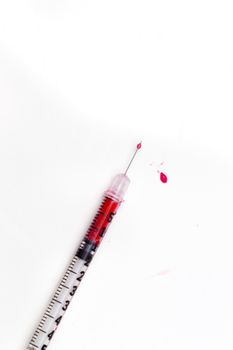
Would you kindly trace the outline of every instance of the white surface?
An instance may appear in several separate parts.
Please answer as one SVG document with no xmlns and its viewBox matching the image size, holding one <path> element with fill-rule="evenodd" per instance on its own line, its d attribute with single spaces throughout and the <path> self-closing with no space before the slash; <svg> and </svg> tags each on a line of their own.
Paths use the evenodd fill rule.
<svg viewBox="0 0 233 350">
<path fill-rule="evenodd" d="M 1 280 L 0 347 L 5 350 L 24 349 L 48 301 L 98 206 L 103 192 L 113 176 L 124 168 L 138 141 L 143 140 L 143 147 L 130 172 L 131 183 L 126 199 L 106 236 L 67 313 L 49 347 L 50 350 L 78 349 L 87 350 L 121 349 L 200 350 L 232 349 L 233 306 L 232 213 L 233 184 L 232 137 L 233 26 L 231 1 L 52 1 L 0 1 L 0 252 Z M 169 180 L 166 186 L 159 182 L 156 166 L 163 161 Z"/>
</svg>

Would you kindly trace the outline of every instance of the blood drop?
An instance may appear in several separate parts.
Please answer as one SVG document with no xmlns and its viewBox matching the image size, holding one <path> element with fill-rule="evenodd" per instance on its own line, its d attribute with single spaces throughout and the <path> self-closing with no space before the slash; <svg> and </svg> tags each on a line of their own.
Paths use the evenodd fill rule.
<svg viewBox="0 0 233 350">
<path fill-rule="evenodd" d="M 161 182 L 166 183 L 167 181 L 167 176 L 162 172 L 160 172 L 160 178 Z"/>
</svg>

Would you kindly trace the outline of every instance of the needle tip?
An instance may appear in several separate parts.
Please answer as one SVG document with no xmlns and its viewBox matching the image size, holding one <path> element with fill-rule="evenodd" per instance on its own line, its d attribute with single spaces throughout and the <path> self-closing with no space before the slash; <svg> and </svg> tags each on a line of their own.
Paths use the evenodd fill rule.
<svg viewBox="0 0 233 350">
<path fill-rule="evenodd" d="M 127 172 L 136 154 L 141 147 L 142 146 L 142 142 L 141 142 L 137 144 L 136 149 L 128 165 L 128 166 L 125 171 L 124 175 L 126 175 Z"/>
</svg>

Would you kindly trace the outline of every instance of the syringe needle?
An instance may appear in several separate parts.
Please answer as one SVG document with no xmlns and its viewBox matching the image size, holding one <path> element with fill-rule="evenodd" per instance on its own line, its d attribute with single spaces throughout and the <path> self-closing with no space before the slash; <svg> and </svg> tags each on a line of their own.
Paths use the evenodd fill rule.
<svg viewBox="0 0 233 350">
<path fill-rule="evenodd" d="M 137 144 L 136 149 L 127 167 L 124 173 L 125 176 L 128 171 L 129 167 L 130 167 L 132 162 L 136 155 L 138 151 L 141 147 L 142 146 L 142 142 L 141 142 Z"/>
</svg>

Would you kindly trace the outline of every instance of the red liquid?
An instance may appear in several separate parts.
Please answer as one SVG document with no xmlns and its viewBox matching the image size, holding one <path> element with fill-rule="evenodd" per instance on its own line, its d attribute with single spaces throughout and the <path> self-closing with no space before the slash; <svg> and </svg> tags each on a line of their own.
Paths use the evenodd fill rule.
<svg viewBox="0 0 233 350">
<path fill-rule="evenodd" d="M 120 203 L 115 201 L 108 197 L 104 197 L 103 201 L 101 205 L 88 230 L 86 237 L 87 238 L 92 241 L 98 246 L 103 237 L 109 225 L 117 211 L 117 210 L 120 205 Z"/>
<path fill-rule="evenodd" d="M 167 176 L 162 172 L 160 172 L 160 178 L 161 182 L 166 183 L 167 181 Z"/>
</svg>

